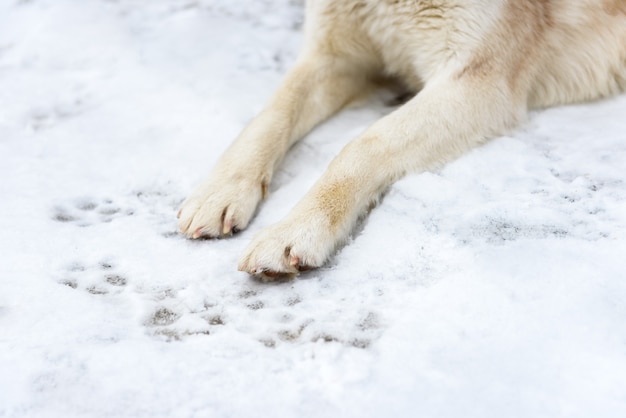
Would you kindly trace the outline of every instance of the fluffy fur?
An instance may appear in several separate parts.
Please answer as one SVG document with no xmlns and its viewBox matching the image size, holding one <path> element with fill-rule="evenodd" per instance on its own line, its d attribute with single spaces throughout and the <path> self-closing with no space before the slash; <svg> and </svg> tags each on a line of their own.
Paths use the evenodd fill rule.
<svg viewBox="0 0 626 418">
<path fill-rule="evenodd" d="M 409 172 L 420 172 L 449 161 L 480 143 L 511 128 L 523 120 L 528 109 L 601 98 L 626 90 L 626 0 L 309 0 L 306 7 L 305 45 L 297 62 L 263 112 L 250 123 L 220 159 L 209 178 L 184 202 L 178 216 L 181 233 L 191 238 L 226 236 L 246 227 L 266 192 L 274 171 L 290 147 L 315 126 L 371 88 L 382 77 L 396 77 L 418 94 L 398 109 L 373 124 L 366 132 L 347 145 L 330 165 L 324 175 L 282 221 L 259 232 L 240 258 L 239 269 L 265 278 L 296 274 L 303 269 L 321 266 L 352 229 L 359 215 L 393 182 Z"/>
</svg>

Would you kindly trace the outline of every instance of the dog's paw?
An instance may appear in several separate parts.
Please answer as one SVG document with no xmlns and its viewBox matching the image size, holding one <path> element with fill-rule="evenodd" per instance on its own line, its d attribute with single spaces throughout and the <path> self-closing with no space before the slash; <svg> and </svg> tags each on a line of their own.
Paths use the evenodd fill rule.
<svg viewBox="0 0 626 418">
<path fill-rule="evenodd" d="M 305 220 L 287 220 L 273 226 L 266 228 L 259 232 L 249 245 L 240 259 L 238 269 L 246 272 L 267 281 L 292 278 L 300 272 L 321 266 L 335 249 L 336 241 L 331 231 L 320 222 L 310 218 Z"/>
<path fill-rule="evenodd" d="M 264 181 L 255 181 L 241 179 L 225 182 L 210 180 L 199 187 L 182 205 L 178 213 L 178 225 L 182 234 L 192 239 L 203 238 L 217 238 L 229 235 L 247 227 L 259 203 L 266 193 L 267 185 Z"/>
</svg>

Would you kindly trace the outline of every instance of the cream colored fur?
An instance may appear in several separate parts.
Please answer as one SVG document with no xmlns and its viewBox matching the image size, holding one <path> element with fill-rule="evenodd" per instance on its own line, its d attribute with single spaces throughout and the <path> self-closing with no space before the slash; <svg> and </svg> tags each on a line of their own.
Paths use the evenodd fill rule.
<svg viewBox="0 0 626 418">
<path fill-rule="evenodd" d="M 626 0 L 311 0 L 307 2 L 305 44 L 298 61 L 272 99 L 223 155 L 207 180 L 184 202 L 178 216 L 181 233 L 191 238 L 224 236 L 246 227 L 267 190 L 277 166 L 291 146 L 316 125 L 359 96 L 383 76 L 395 76 L 419 94 L 398 109 L 378 121 L 341 151 L 316 184 L 282 221 L 259 232 L 240 258 L 239 269 L 266 278 L 295 274 L 304 269 L 321 266 L 349 234 L 356 221 L 388 185 L 407 173 L 424 171 L 455 158 L 480 143 L 511 128 L 524 119 L 527 109 L 601 98 L 626 90 Z"/>
</svg>

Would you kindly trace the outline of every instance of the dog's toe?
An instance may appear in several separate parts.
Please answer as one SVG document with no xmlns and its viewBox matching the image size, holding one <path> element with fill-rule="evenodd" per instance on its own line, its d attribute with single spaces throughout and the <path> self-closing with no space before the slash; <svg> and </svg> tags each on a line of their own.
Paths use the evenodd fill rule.
<svg viewBox="0 0 626 418">
<path fill-rule="evenodd" d="M 262 186 L 245 183 L 234 183 L 220 186 L 216 184 L 203 185 L 189 198 L 182 205 L 177 215 L 179 229 L 181 233 L 191 239 L 206 238 L 218 238 L 228 236 L 247 227 L 262 197 Z"/>
<path fill-rule="evenodd" d="M 293 221 L 285 221 L 279 224 L 269 227 L 259 232 L 246 249 L 240 260 L 238 269 L 266 280 L 273 280 L 279 278 L 292 278 L 300 272 L 321 266 L 334 248 L 334 237 L 328 234 L 327 229 L 313 227 L 315 222 L 306 223 Z"/>
</svg>

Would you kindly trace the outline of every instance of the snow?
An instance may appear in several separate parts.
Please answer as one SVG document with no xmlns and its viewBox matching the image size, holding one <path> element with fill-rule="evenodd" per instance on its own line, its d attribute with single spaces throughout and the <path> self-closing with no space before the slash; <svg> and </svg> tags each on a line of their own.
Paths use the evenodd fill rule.
<svg viewBox="0 0 626 418">
<path fill-rule="evenodd" d="M 248 230 L 228 240 L 192 242 L 176 235 L 175 212 L 182 199 L 202 180 L 226 146 L 263 105 L 295 59 L 301 40 L 302 2 L 290 0 L 183 0 L 136 1 L 6 0 L 0 3 L 0 184 L 0 417 L 148 416 L 275 417 L 337 416 L 354 417 L 623 417 L 626 410 L 626 97 L 535 112 L 521 128 L 493 141 L 435 172 L 411 175 L 395 184 L 343 249 L 326 266 L 286 283 L 264 284 L 236 271 L 237 258 L 255 231 L 280 219 L 315 181 L 335 154 L 352 138 L 390 109 L 380 97 L 335 117 L 294 148 L 273 182 L 271 194 Z"/>
</svg>

